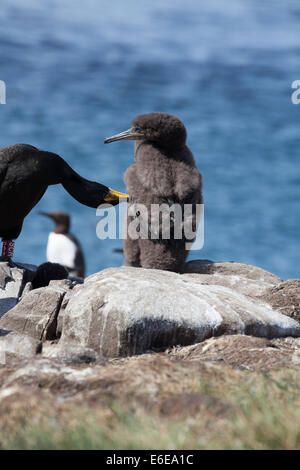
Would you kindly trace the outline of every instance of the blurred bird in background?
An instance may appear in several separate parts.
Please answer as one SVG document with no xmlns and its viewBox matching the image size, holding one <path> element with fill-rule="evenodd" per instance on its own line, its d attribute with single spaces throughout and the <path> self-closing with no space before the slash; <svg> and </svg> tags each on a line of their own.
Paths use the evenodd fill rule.
<svg viewBox="0 0 300 470">
<path fill-rule="evenodd" d="M 46 253 L 47 255 L 47 261 L 53 263 L 57 263 L 65 267 L 71 276 L 84 278 L 85 274 L 85 261 L 83 252 L 80 244 L 74 235 L 69 232 L 71 223 L 69 214 L 63 211 L 54 211 L 52 212 L 40 212 L 40 214 L 50 218 L 54 221 L 55 225 L 54 229 L 49 234 Z"/>
</svg>

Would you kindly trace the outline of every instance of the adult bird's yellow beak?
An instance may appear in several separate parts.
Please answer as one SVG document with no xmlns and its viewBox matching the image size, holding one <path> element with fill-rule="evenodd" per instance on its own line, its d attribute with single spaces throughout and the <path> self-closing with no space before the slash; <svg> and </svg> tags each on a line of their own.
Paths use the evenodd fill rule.
<svg viewBox="0 0 300 470">
<path fill-rule="evenodd" d="M 105 202 L 113 202 L 117 203 L 123 201 L 128 201 L 129 199 L 129 195 L 124 193 L 119 192 L 112 189 L 109 189 L 109 193 L 107 195 L 104 199 Z"/>
<path fill-rule="evenodd" d="M 104 141 L 105 144 L 116 141 L 123 140 L 139 140 L 144 138 L 145 136 L 143 132 L 139 129 L 135 127 L 132 127 L 132 128 L 108 138 L 107 137 Z"/>
</svg>

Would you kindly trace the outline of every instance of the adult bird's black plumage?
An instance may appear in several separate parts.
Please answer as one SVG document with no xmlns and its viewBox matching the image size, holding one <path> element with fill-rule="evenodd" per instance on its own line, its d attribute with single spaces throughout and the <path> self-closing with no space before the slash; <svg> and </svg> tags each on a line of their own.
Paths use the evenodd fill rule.
<svg viewBox="0 0 300 470">
<path fill-rule="evenodd" d="M 60 280 L 68 278 L 68 272 L 65 267 L 57 263 L 46 262 L 37 267 L 37 271 L 36 271 L 32 280 L 32 289 L 36 289 L 42 287 L 48 286 L 51 280 Z"/>
<path fill-rule="evenodd" d="M 69 166 L 59 155 L 49 152 L 40 150 L 33 146 L 25 144 L 16 144 L 0 149 L 0 236 L 6 243 L 18 237 L 22 229 L 23 220 L 42 197 L 49 185 L 62 184 L 69 194 L 79 202 L 87 206 L 96 208 L 103 203 L 118 204 L 119 198 L 127 196 L 112 190 L 103 184 L 84 179 Z M 3 250 L 2 254 L 5 258 L 7 253 Z"/>
<path fill-rule="evenodd" d="M 47 246 L 47 261 L 53 263 L 58 263 L 66 268 L 70 275 L 72 276 L 84 278 L 85 274 L 85 261 L 83 251 L 79 242 L 75 236 L 69 232 L 71 223 L 69 214 L 63 211 L 54 211 L 52 212 L 40 212 L 40 214 L 49 217 L 55 224 L 54 230 L 49 234 Z"/>
<path fill-rule="evenodd" d="M 127 170 L 125 174 L 125 181 L 130 197 L 134 204 L 143 204 L 150 214 L 152 204 L 165 204 L 172 205 L 177 202 L 182 207 L 186 204 L 190 204 L 192 208 L 192 218 L 193 231 L 195 231 L 198 221 L 196 217 L 196 204 L 203 204 L 202 193 L 202 177 L 196 166 L 193 155 L 186 144 L 186 129 L 182 122 L 176 117 L 166 113 L 154 112 L 149 114 L 139 115 L 133 121 L 130 129 L 105 140 L 105 143 L 121 140 L 135 140 L 135 161 Z M 128 233 L 124 243 L 125 264 L 128 265 L 182 272 L 188 252 L 186 243 L 192 240 L 187 240 L 184 233 L 184 221 L 181 219 L 182 239 L 176 239 L 174 226 L 169 239 L 141 239 L 133 240 Z M 132 220 L 129 215 L 127 223 Z M 128 212 L 131 210 L 129 205 Z"/>
</svg>

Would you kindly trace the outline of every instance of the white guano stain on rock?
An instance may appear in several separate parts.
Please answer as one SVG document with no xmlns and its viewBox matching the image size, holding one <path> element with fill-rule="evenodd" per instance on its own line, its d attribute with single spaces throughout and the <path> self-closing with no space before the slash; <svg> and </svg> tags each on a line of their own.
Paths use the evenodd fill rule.
<svg viewBox="0 0 300 470">
<path fill-rule="evenodd" d="M 239 333 L 265 337 L 296 336 L 300 335 L 300 327 L 299 323 L 277 312 L 255 299 L 229 287 L 232 282 L 232 275 L 223 274 L 225 286 L 220 284 L 221 274 L 218 274 L 218 282 L 214 285 L 215 275 L 211 274 L 208 283 L 206 274 L 204 280 L 202 274 L 187 274 L 181 275 L 171 272 L 124 267 L 122 268 L 111 268 L 95 274 L 86 279 L 84 285 L 77 287 L 76 295 L 71 298 L 65 312 L 62 343 L 74 342 L 109 357 L 137 354 L 146 351 L 150 348 L 164 348 L 180 344 L 184 345 L 202 341 L 214 335 Z M 252 279 L 253 283 L 259 283 L 262 276 L 254 269 L 250 269 L 250 275 L 259 279 Z M 247 268 L 242 264 L 242 282 L 246 281 Z M 266 274 L 267 284 L 271 284 L 273 277 Z M 236 268 L 230 265 L 231 271 Z M 235 279 L 234 286 L 239 282 Z M 277 279 L 274 275 L 274 285 Z M 238 277 L 235 271 L 234 278 Z"/>
</svg>

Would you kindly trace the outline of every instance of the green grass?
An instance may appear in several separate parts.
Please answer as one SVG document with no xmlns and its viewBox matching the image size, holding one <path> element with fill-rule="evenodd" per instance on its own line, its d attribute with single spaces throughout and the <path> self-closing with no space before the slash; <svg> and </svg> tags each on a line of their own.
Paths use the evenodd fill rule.
<svg viewBox="0 0 300 470">
<path fill-rule="evenodd" d="M 141 418 L 119 409 L 116 405 L 114 409 L 115 418 L 113 423 L 100 424 L 89 410 L 84 415 L 77 413 L 72 418 L 73 424 L 65 426 L 65 424 L 55 420 L 49 421 L 41 425 L 27 426 L 24 429 L 9 437 L 5 444 L 0 445 L 0 449 L 13 449 L 36 450 L 47 449 L 51 450 L 58 449 L 67 449 L 78 450 L 89 449 L 93 450 L 118 449 L 139 449 L 154 448 L 163 445 L 166 449 L 170 442 L 172 430 L 162 437 L 160 431 L 165 432 L 165 428 L 160 430 L 160 425 L 146 415 Z"/>
<path fill-rule="evenodd" d="M 149 449 L 300 449 L 300 371 L 287 370 L 274 372 L 267 375 L 259 373 L 236 373 L 224 378 L 224 373 L 219 375 L 215 373 L 210 377 L 200 378 L 199 391 L 214 396 L 225 404 L 223 412 L 214 414 L 213 410 L 204 407 L 197 414 L 178 417 L 164 417 L 157 411 L 148 411 L 139 404 L 131 404 L 130 409 L 118 403 L 105 406 L 106 414 L 99 408 L 77 410 L 74 404 L 62 418 L 54 415 L 48 418 L 44 414 L 34 421 L 27 415 L 21 430 L 16 422 L 16 428 L 8 434 L 1 431 L 0 440 L 0 449 Z"/>
</svg>

